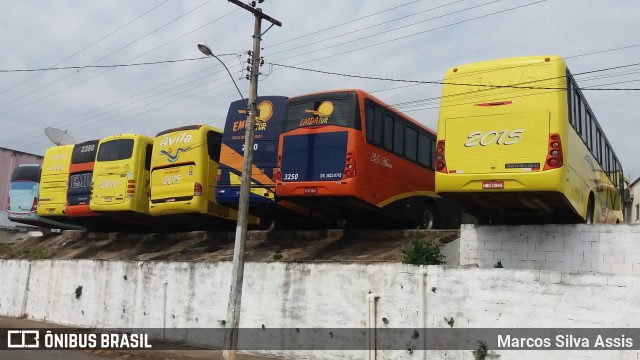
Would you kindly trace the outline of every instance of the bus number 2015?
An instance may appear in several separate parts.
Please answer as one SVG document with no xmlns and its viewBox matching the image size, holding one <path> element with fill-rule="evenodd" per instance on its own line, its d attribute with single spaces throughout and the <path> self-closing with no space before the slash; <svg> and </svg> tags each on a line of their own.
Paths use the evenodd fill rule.
<svg viewBox="0 0 640 360">
<path fill-rule="evenodd" d="M 178 183 L 181 179 L 181 175 L 176 175 L 174 176 L 170 176 L 164 177 L 163 181 L 163 185 L 169 185 Z"/>
<path fill-rule="evenodd" d="M 298 179 L 298 174 L 296 173 L 285 173 L 283 177 L 284 182 L 285 181 L 289 181 L 296 180 Z"/>
<path fill-rule="evenodd" d="M 465 143 L 465 147 L 472 147 L 477 145 L 486 146 L 493 144 L 502 145 L 513 145 L 521 140 L 524 129 L 515 129 L 510 132 L 509 129 L 504 129 L 500 131 L 492 130 L 485 133 L 478 131 L 473 132 L 468 135 L 468 139 Z"/>
</svg>

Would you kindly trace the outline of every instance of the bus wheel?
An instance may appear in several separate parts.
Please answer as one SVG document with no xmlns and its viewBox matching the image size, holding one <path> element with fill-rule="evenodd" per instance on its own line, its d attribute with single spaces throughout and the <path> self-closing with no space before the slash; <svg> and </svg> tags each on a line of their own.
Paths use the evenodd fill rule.
<svg viewBox="0 0 640 360">
<path fill-rule="evenodd" d="M 261 220 L 261 226 L 263 230 L 268 231 L 266 232 L 272 231 L 278 227 L 277 221 L 274 219 L 265 219 L 264 225 Z"/>
<path fill-rule="evenodd" d="M 423 229 L 433 229 L 435 224 L 436 218 L 436 214 L 435 210 L 433 206 L 429 204 L 427 204 L 424 209 L 424 211 L 422 215 L 422 217 L 418 226 Z"/>
<path fill-rule="evenodd" d="M 588 202 L 587 215 L 586 220 L 586 224 L 593 224 L 594 222 L 594 210 L 595 206 L 593 197 L 591 196 L 590 195 Z"/>
</svg>

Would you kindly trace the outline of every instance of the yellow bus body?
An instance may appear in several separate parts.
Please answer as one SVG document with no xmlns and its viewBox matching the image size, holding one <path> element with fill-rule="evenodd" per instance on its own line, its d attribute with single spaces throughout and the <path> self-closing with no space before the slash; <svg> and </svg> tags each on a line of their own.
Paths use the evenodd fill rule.
<svg viewBox="0 0 640 360">
<path fill-rule="evenodd" d="M 222 130 L 206 125 L 191 125 L 159 132 L 154 141 L 151 164 L 151 196 L 149 200 L 149 208 L 152 216 L 185 215 L 206 215 L 222 220 L 237 220 L 238 214 L 236 210 L 218 204 L 215 197 L 216 179 L 218 171 Z M 260 221 L 255 217 L 249 216 L 248 223 L 257 225 Z"/>
<path fill-rule="evenodd" d="M 37 214 L 46 217 L 55 217 L 66 216 L 67 191 L 69 172 L 71 157 L 74 145 L 64 145 L 52 147 L 46 150 L 43 162 L 40 184 L 39 197 L 37 209 Z"/>
<path fill-rule="evenodd" d="M 571 91 L 575 86 L 563 59 L 557 56 L 531 56 L 488 61 L 460 66 L 450 69 L 446 73 L 438 125 L 438 141 L 436 149 L 436 192 L 457 202 L 468 212 L 478 217 L 481 223 L 516 217 L 540 219 L 551 222 L 600 222 L 613 223 L 622 221 L 621 199 L 618 185 L 621 179 L 612 169 L 622 170 L 605 136 L 579 90 Z M 600 149 L 607 149 L 612 165 L 606 175 L 599 163 Z M 579 114 L 589 120 L 581 120 L 588 125 L 579 125 Z M 559 150 L 559 155 L 551 155 L 554 149 Z M 581 126 L 589 126 L 583 132 Z"/>
<path fill-rule="evenodd" d="M 123 134 L 106 137 L 100 140 L 93 173 L 92 188 L 93 192 L 90 204 L 90 211 L 114 213 L 118 212 L 135 213 L 149 216 L 149 209 L 148 205 L 150 184 L 149 166 L 153 139 L 147 136 L 135 134 Z"/>
</svg>

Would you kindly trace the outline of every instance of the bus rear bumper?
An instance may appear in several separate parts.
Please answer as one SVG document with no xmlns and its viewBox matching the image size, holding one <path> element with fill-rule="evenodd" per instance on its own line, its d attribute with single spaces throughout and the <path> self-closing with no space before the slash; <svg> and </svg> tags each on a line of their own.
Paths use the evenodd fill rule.
<svg viewBox="0 0 640 360">
<path fill-rule="evenodd" d="M 487 193 L 494 192 L 498 193 L 513 192 L 527 192 L 540 191 L 563 192 L 563 168 L 532 173 L 498 173 L 476 174 L 450 174 L 436 173 L 436 192 L 440 193 L 463 192 L 461 193 L 478 192 Z"/>
<path fill-rule="evenodd" d="M 66 210 L 66 215 L 69 217 L 86 217 L 101 216 L 101 214 L 93 212 L 90 209 L 90 205 L 88 204 L 86 205 L 67 205 Z"/>
<path fill-rule="evenodd" d="M 519 174 L 508 173 L 496 174 L 436 174 L 436 190 L 439 195 L 456 203 L 466 212 L 478 218 L 481 223 L 486 223 L 490 218 L 492 223 L 502 219 L 544 219 L 544 221 L 559 223 L 571 223 L 580 222 L 581 218 L 570 203 L 565 194 L 564 178 L 562 169 L 556 169 L 523 176 L 514 176 Z"/>
</svg>

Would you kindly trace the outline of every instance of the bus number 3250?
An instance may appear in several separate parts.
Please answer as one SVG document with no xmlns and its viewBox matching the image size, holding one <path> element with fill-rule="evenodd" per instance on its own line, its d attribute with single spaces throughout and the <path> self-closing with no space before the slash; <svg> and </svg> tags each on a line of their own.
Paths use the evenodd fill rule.
<svg viewBox="0 0 640 360">
<path fill-rule="evenodd" d="M 481 131 L 476 131 L 469 134 L 468 139 L 465 143 L 465 147 L 472 147 L 479 144 L 482 146 L 487 146 L 494 143 L 498 145 L 511 145 L 519 142 L 525 129 L 515 129 L 510 132 L 508 128 L 501 131 L 491 130 L 484 133 Z"/>
</svg>

